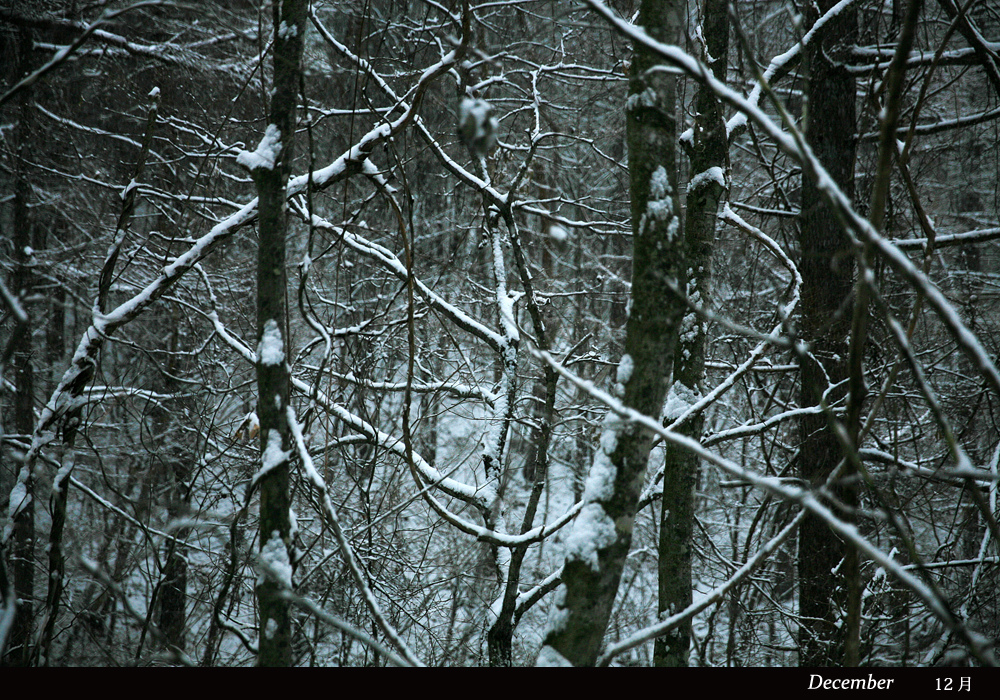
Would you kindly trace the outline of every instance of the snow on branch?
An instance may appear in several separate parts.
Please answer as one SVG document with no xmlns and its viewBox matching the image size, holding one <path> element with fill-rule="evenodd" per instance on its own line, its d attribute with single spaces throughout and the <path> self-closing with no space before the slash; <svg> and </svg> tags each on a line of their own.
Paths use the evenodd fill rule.
<svg viewBox="0 0 1000 700">
<path fill-rule="evenodd" d="M 425 666 L 408 647 L 395 629 L 384 616 L 376 599 L 367 583 L 366 578 L 341 527 L 336 511 L 330 499 L 326 483 L 316 469 L 313 462 L 293 408 L 287 406 L 287 418 L 304 472 L 311 485 L 321 497 L 323 513 L 333 532 L 354 580 L 364 598 L 369 611 L 383 633 L 395 646 L 411 666 Z M 285 587 L 291 589 L 290 579 Z"/>
<path fill-rule="evenodd" d="M 836 211 L 845 224 L 845 230 L 852 239 L 869 244 L 899 274 L 913 287 L 922 294 L 960 348 L 996 394 L 1000 397 L 1000 373 L 990 355 L 937 286 L 897 247 L 879 233 L 869 221 L 857 213 L 851 201 L 836 183 L 806 143 L 803 134 L 792 124 L 787 124 L 787 133 L 755 104 L 715 78 L 709 68 L 676 46 L 668 45 L 653 39 L 642 29 L 620 19 L 599 0 L 586 0 L 587 4 L 613 26 L 620 34 L 644 46 L 708 87 L 722 100 L 749 118 L 770 137 L 778 148 L 802 166 L 803 173 L 812 179 L 828 204 Z M 853 0 L 842 0 L 842 5 Z"/>
<path fill-rule="evenodd" d="M 262 169 L 273 170 L 282 150 L 281 133 L 275 124 L 269 124 L 255 152 L 241 151 L 237 156 L 237 163 L 243 166 L 248 170 Z"/>
<path fill-rule="evenodd" d="M 663 439 L 693 452 L 701 459 L 748 485 L 765 490 L 781 499 L 800 505 L 823 521 L 835 532 L 894 576 L 926 604 L 928 608 L 949 630 L 966 643 L 976 658 L 994 666 L 993 654 L 986 639 L 969 629 L 952 612 L 948 606 L 925 582 L 904 568 L 860 533 L 856 525 L 841 520 L 823 503 L 811 489 L 789 484 L 778 477 L 762 476 L 744 468 L 732 461 L 705 448 L 696 440 L 663 427 L 659 420 L 630 408 L 616 398 L 566 369 L 548 353 L 531 348 L 532 354 L 555 369 L 561 376 L 602 403 L 621 420 L 635 423 Z"/>
</svg>

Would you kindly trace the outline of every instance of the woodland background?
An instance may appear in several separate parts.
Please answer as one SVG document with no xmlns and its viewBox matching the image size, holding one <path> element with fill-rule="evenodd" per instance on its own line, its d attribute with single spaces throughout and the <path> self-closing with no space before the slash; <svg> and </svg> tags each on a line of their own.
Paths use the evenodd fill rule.
<svg viewBox="0 0 1000 700">
<path fill-rule="evenodd" d="M 5 665 L 530 665 L 540 663 L 727 666 L 856 664 L 873 666 L 993 665 L 1000 626 L 998 526 L 1000 198 L 1000 7 L 987 0 L 613 2 L 374 0 L 197 3 L 38 0 L 0 3 L 0 440 L 0 650 Z M 458 137 L 461 97 L 487 100 L 496 121 L 474 124 L 476 139 Z M 628 435 L 644 442 L 630 474 L 619 460 Z M 280 152 L 259 145 L 276 123 L 284 123 Z M 652 340 L 646 356 L 631 348 L 642 332 Z"/>
</svg>

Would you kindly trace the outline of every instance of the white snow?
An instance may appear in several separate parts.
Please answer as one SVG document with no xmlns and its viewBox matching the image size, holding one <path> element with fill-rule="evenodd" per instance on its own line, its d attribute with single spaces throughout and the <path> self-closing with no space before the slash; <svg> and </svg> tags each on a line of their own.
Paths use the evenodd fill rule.
<svg viewBox="0 0 1000 700">
<path fill-rule="evenodd" d="M 710 183 L 714 182 L 724 189 L 727 187 L 723 167 L 715 166 L 692 177 L 688 186 L 688 194 Z"/>
<path fill-rule="evenodd" d="M 265 323 L 261 339 L 257 351 L 258 358 L 262 365 L 279 365 L 284 362 L 283 341 L 280 329 L 274 319 L 269 319 Z"/>
<path fill-rule="evenodd" d="M 654 172 L 651 177 L 650 184 L 650 199 L 658 200 L 664 198 L 671 190 L 667 173 L 664 167 L 661 164 Z"/>
<path fill-rule="evenodd" d="M 160 93 L 160 88 L 158 87 L 154 87 L 148 94 L 149 99 L 150 98 L 155 98 L 159 97 Z"/>
<path fill-rule="evenodd" d="M 540 651 L 536 662 L 536 666 L 541 667 L 573 667 L 570 662 L 551 646 L 545 645 Z"/>
<path fill-rule="evenodd" d="M 269 471 L 279 464 L 289 459 L 291 453 L 282 449 L 281 444 L 281 436 L 279 432 L 275 430 L 268 430 L 268 437 L 266 446 L 262 456 L 262 466 L 260 476 Z"/>
<path fill-rule="evenodd" d="M 584 562 L 594 571 L 599 571 L 598 550 L 608 547 L 616 541 L 617 535 L 614 523 L 604 510 L 600 503 L 590 502 L 582 508 L 566 541 L 566 552 L 567 560 L 579 560 Z"/>
<path fill-rule="evenodd" d="M 516 343 L 520 338 L 519 331 L 514 319 L 514 305 L 515 299 L 508 293 L 503 293 L 497 295 L 501 321 L 505 331 L 507 338 Z"/>
<path fill-rule="evenodd" d="M 265 628 L 264 634 L 267 639 L 272 639 L 277 631 L 278 627 L 277 622 L 274 618 L 268 618 Z"/>
<path fill-rule="evenodd" d="M 554 224 L 549 227 L 548 232 L 549 237 L 556 241 L 561 242 L 567 240 L 569 234 L 567 230 L 558 224 Z"/>
<path fill-rule="evenodd" d="M 12 520 L 24 501 L 29 498 L 25 484 L 19 480 L 15 484 L 11 491 L 9 496 L 8 517 Z"/>
<path fill-rule="evenodd" d="M 274 530 L 271 534 L 270 538 L 260 552 L 260 559 L 268 568 L 271 574 L 277 577 L 278 581 L 290 589 L 292 585 L 292 568 L 289 560 L 287 548 L 278 531 Z"/>
<path fill-rule="evenodd" d="M 696 392 L 677 381 L 672 384 L 667 397 L 663 410 L 663 418 L 668 421 L 672 421 L 678 418 L 690 408 L 698 402 L 701 397 Z"/>
<path fill-rule="evenodd" d="M 655 107 L 657 100 L 657 94 L 653 88 L 647 87 L 642 93 L 629 95 L 626 102 L 626 110 L 631 111 L 640 106 L 647 107 Z"/>
<path fill-rule="evenodd" d="M 599 449 L 594 457 L 594 461 L 585 483 L 584 500 L 588 502 L 597 501 L 606 501 L 614 495 L 614 484 L 617 473 L 617 469 L 611 461 L 610 457 L 613 453 L 617 445 L 617 432 L 611 427 L 606 427 L 602 435 Z"/>
<path fill-rule="evenodd" d="M 298 35 L 298 27 L 294 24 L 289 25 L 282 19 L 278 29 L 278 36 L 281 38 L 286 40 L 294 37 Z"/>
<path fill-rule="evenodd" d="M 650 193 L 645 212 L 640 221 L 639 231 L 644 234 L 648 225 L 657 222 L 662 223 L 674 218 L 668 225 L 667 240 L 672 240 L 678 229 L 678 220 L 673 216 L 674 212 L 673 201 L 671 195 L 672 189 L 670 185 L 667 173 L 663 166 L 658 166 L 651 176 L 650 183 Z"/>
<path fill-rule="evenodd" d="M 460 109 L 459 120 L 460 124 L 466 124 L 472 119 L 478 130 L 474 135 L 477 138 L 483 135 L 483 126 L 489 118 L 492 110 L 489 103 L 484 100 L 466 97 L 460 101 Z"/>
<path fill-rule="evenodd" d="M 496 117 L 492 115 L 492 106 L 485 100 L 477 98 L 466 97 L 461 100 L 459 107 L 459 129 L 461 137 L 469 148 L 474 150 L 480 155 L 484 155 L 492 148 L 496 141 L 496 133 L 499 127 L 499 123 Z"/>
<path fill-rule="evenodd" d="M 617 369 L 616 382 L 622 384 L 626 384 L 630 379 L 634 370 L 634 362 L 629 354 L 624 354 Z"/>
<path fill-rule="evenodd" d="M 138 187 L 138 184 L 133 177 L 128 184 L 120 193 L 120 196 L 123 202 L 131 191 Z"/>
<path fill-rule="evenodd" d="M 270 170 L 274 168 L 278 156 L 282 148 L 280 131 L 275 124 L 269 124 L 266 129 L 265 134 L 254 153 L 242 150 L 237 157 L 237 163 L 251 170 L 262 168 Z"/>
</svg>

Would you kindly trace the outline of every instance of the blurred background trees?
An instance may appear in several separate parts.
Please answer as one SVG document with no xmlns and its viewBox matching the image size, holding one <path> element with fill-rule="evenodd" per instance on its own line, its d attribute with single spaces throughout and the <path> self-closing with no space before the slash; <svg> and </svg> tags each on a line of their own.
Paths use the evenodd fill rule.
<svg viewBox="0 0 1000 700">
<path fill-rule="evenodd" d="M 265 635 L 253 589 L 265 580 L 289 606 L 290 663 L 301 665 L 529 665 L 560 618 L 562 569 L 568 552 L 597 557 L 606 544 L 571 523 L 598 482 L 606 421 L 634 422 L 621 403 L 633 251 L 626 114 L 639 3 L 314 1 L 307 12 L 286 213 L 288 433 L 277 447 L 290 463 L 287 555 L 262 545 L 259 479 L 269 445 L 255 378 L 263 324 L 254 303 L 263 214 L 248 164 L 273 121 L 274 47 L 293 30 L 275 24 L 270 3 L 4 2 L 0 8 L 0 297 L 0 513 L 0 643 L 4 665 L 255 664 Z M 691 2 L 677 44 L 691 62 L 652 46 L 656 64 L 675 74 L 678 151 L 671 173 L 689 241 L 679 279 L 662 284 L 662 304 L 684 308 L 666 405 L 642 426 L 654 443 L 639 489 L 632 534 L 597 663 L 652 665 L 655 638 L 690 639 L 680 663 L 725 666 L 852 662 L 841 638 L 814 630 L 853 629 L 861 665 L 991 664 L 1000 629 L 998 604 L 996 293 L 1000 231 L 1000 15 L 991 2 L 927 1 L 915 9 L 914 37 L 893 93 L 890 75 L 910 3 L 820 2 L 820 13 L 786 0 Z M 683 462 L 695 481 L 690 516 L 678 531 L 691 555 L 691 604 L 662 605 L 666 474 Z M 457 133 L 461 98 L 486 100 L 495 119 L 495 146 L 469 149 Z M 804 570 L 830 568 L 822 612 L 812 610 Z M 846 108 L 827 138 L 828 99 Z M 821 564 L 808 531 L 835 553 Z M 669 441 L 676 433 L 700 443 L 700 452 Z M 828 62 L 843 79 L 840 93 L 831 92 Z M 827 465 L 815 473 L 804 466 L 812 454 Z"/>
</svg>

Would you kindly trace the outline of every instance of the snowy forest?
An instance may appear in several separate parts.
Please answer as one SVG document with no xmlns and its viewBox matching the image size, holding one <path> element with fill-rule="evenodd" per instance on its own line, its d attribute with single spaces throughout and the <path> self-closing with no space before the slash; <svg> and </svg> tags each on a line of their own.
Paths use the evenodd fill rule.
<svg viewBox="0 0 1000 700">
<path fill-rule="evenodd" d="M 0 0 L 0 663 L 5 666 L 995 666 L 1000 635 L 1000 6 L 992 0 L 500 0 Z"/>
</svg>

